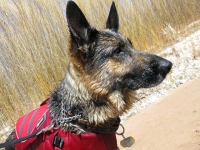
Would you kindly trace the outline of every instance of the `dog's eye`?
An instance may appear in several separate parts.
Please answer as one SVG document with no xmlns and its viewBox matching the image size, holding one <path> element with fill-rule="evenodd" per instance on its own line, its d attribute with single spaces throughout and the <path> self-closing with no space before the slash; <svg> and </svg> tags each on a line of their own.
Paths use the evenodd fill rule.
<svg viewBox="0 0 200 150">
<path fill-rule="evenodd" d="M 115 49 L 113 52 L 114 54 L 118 54 L 122 52 L 123 51 L 119 48 Z"/>
</svg>

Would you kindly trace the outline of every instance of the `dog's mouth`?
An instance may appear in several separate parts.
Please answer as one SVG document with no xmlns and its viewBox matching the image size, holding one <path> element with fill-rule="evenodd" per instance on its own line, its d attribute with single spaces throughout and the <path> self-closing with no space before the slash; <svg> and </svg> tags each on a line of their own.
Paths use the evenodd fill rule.
<svg viewBox="0 0 200 150">
<path fill-rule="evenodd" d="M 140 67 L 133 69 L 133 71 L 125 75 L 123 79 L 122 84 L 123 88 L 127 88 L 133 90 L 137 90 L 141 88 L 148 88 L 156 86 L 162 82 L 165 78 L 167 74 L 168 74 L 172 67 L 172 63 L 169 61 L 165 59 L 158 57 L 156 57 L 156 60 L 155 60 L 144 68 Z"/>
</svg>

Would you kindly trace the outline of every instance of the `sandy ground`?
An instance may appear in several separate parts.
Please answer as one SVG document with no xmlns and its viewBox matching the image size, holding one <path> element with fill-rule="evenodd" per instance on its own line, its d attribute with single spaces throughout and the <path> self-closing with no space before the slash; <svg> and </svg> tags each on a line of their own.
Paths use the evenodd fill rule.
<svg viewBox="0 0 200 150">
<path fill-rule="evenodd" d="M 126 130 L 125 135 L 126 137 L 131 136 L 135 138 L 135 143 L 129 148 L 124 148 L 120 147 L 121 150 L 125 149 L 129 150 L 200 150 L 200 78 L 195 80 L 188 82 L 184 84 L 172 92 L 167 96 L 157 103 L 147 108 L 141 112 L 131 117 L 126 121 L 123 124 Z M 121 136 L 117 136 L 119 142 L 122 138 Z"/>
</svg>

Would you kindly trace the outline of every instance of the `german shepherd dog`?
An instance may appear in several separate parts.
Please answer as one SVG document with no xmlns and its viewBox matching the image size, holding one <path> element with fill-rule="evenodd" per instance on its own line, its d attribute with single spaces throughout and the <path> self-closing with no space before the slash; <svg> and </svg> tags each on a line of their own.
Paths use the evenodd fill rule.
<svg viewBox="0 0 200 150">
<path fill-rule="evenodd" d="M 75 107 L 82 111 L 81 119 L 94 126 L 114 126 L 119 123 L 119 117 L 130 109 L 135 100 L 135 91 L 141 88 L 148 88 L 153 87 L 161 83 L 169 72 L 172 66 L 171 62 L 158 56 L 144 52 L 140 52 L 134 48 L 131 41 L 118 32 L 119 24 L 119 17 L 114 2 L 112 3 L 106 23 L 106 29 L 99 31 L 90 26 L 84 15 L 78 6 L 73 1 L 69 1 L 66 10 L 66 14 L 70 36 L 70 47 L 68 50 L 68 57 L 69 62 L 66 74 L 59 86 L 53 92 L 48 102 L 49 104 L 49 110 L 52 118 L 59 126 L 62 130 L 75 133 L 79 135 L 89 131 L 75 122 L 66 122 L 60 121 L 66 117 L 63 113 L 64 106 L 71 108 Z M 13 134 L 11 134 L 7 140 L 13 139 Z M 14 149 L 14 147 L 10 147 L 10 149 Z"/>
</svg>

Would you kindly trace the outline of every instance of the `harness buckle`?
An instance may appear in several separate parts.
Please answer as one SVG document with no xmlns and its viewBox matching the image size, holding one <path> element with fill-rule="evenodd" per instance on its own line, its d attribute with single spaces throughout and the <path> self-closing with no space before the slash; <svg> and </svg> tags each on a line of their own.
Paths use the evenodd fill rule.
<svg viewBox="0 0 200 150">
<path fill-rule="evenodd" d="M 60 137 L 56 135 L 54 138 L 53 143 L 53 145 L 59 148 L 62 148 L 64 143 L 64 142 L 63 138 Z"/>
</svg>

